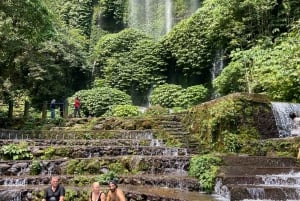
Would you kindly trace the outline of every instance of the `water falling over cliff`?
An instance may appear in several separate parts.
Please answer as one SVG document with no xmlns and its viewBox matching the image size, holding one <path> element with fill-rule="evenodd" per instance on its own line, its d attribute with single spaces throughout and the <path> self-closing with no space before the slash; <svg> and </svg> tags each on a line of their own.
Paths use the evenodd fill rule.
<svg viewBox="0 0 300 201">
<path fill-rule="evenodd" d="M 300 110 L 300 104 L 293 103 L 279 102 L 272 102 L 272 107 L 273 113 L 275 117 L 277 127 L 279 132 L 279 136 L 282 137 L 286 137 L 291 135 L 291 131 L 292 125 L 293 124 L 292 120 L 289 116 L 290 113 L 293 112 L 297 113 L 299 116 Z"/>
<path fill-rule="evenodd" d="M 138 29 L 148 34 L 156 39 L 168 33 L 176 23 L 180 20 L 185 18 L 189 16 L 193 13 L 199 8 L 200 4 L 200 0 L 190 0 L 183 3 L 185 7 L 184 12 L 180 14 L 178 14 L 177 10 L 177 6 L 174 0 L 129 0 L 128 8 L 129 14 L 128 23 L 129 27 L 133 28 Z"/>
</svg>

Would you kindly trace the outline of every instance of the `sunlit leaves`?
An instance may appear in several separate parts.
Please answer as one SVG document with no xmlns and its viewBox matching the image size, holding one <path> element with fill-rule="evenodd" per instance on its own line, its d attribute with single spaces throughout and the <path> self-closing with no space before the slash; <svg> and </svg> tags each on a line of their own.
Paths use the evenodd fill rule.
<svg viewBox="0 0 300 201">
<path fill-rule="evenodd" d="M 300 39 L 300 34 L 298 30 L 296 30 L 288 35 L 281 38 L 271 47 L 262 45 L 258 45 L 250 50 L 244 51 L 239 51 L 233 54 L 233 60 L 223 72 L 216 80 L 214 84 L 217 90 L 222 94 L 245 91 L 247 92 L 266 93 L 275 100 L 296 101 L 300 101 L 300 87 L 299 83 L 300 71 L 300 47 L 299 43 Z"/>
</svg>

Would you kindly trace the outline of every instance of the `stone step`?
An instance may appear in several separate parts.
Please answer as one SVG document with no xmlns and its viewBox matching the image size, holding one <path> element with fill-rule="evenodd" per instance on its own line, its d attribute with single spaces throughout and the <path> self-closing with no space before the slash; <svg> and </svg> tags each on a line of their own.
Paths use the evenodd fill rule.
<svg viewBox="0 0 300 201">
<path fill-rule="evenodd" d="M 255 185 L 274 185 L 279 186 L 296 185 L 300 185 L 300 177 L 299 173 L 295 174 L 291 174 L 268 175 L 258 175 L 248 176 L 250 175 L 243 176 L 231 175 L 233 176 L 228 175 L 224 177 L 217 179 L 220 179 L 222 183 L 226 185 L 229 184 L 244 185 L 248 184 Z"/>
<path fill-rule="evenodd" d="M 41 175 L 58 174 L 58 175 L 65 174 L 75 174 L 79 172 L 83 172 L 88 173 L 91 171 L 96 174 L 104 173 L 110 170 L 109 167 L 112 163 L 121 163 L 127 168 L 128 172 L 134 171 L 138 171 L 145 174 L 171 174 L 175 173 L 179 171 L 188 171 L 189 165 L 190 156 L 142 156 L 126 155 L 128 156 L 102 157 L 86 158 L 82 158 L 72 159 L 64 158 L 53 160 L 41 160 Z M 33 161 L 31 160 L 22 160 L 20 161 L 0 161 L 0 172 L 2 176 L 26 175 L 30 175 L 30 166 Z"/>
<path fill-rule="evenodd" d="M 232 166 L 230 167 L 237 166 L 253 166 L 272 167 L 292 167 L 296 166 L 300 167 L 300 163 L 299 162 L 296 158 L 290 157 L 276 157 L 256 156 L 223 156 L 222 158 L 224 163 L 223 166 Z"/>
<path fill-rule="evenodd" d="M 221 172 L 220 176 L 225 175 L 233 175 L 240 176 L 253 175 L 280 174 L 287 174 L 293 171 L 294 172 L 300 172 L 300 167 L 287 166 L 287 167 L 276 167 L 253 166 L 224 166 L 220 168 L 220 172 Z"/>
<path fill-rule="evenodd" d="M 235 186 L 237 185 L 233 186 L 227 186 L 230 192 L 230 201 L 237 201 L 250 199 L 261 200 L 261 199 L 278 201 L 281 200 L 300 200 L 300 187 L 298 186 L 295 187 L 291 186 L 286 187 L 280 186 L 265 186 L 245 185 L 246 186 L 241 185 Z"/>
<path fill-rule="evenodd" d="M 178 170 L 178 172 L 176 173 L 170 174 L 156 175 L 150 174 L 121 176 L 122 183 L 125 184 L 136 185 L 141 186 L 139 185 L 146 186 L 144 185 L 150 186 L 163 187 L 168 188 L 183 189 L 181 190 L 195 191 L 199 192 L 201 190 L 201 186 L 198 180 L 199 179 L 189 177 L 187 176 L 187 172 L 183 172 Z"/>
<path fill-rule="evenodd" d="M 215 197 L 198 192 L 190 192 L 185 190 L 157 187 L 146 186 L 124 185 L 118 185 L 124 192 L 127 200 L 144 201 L 159 201 L 157 200 L 166 201 L 187 201 L 185 200 L 194 201 L 218 201 Z M 39 194 L 49 185 L 38 185 L 32 186 L 26 185 L 28 186 L 14 186 L 13 190 L 10 185 L 5 187 L 1 185 L 0 190 L 0 196 L 6 196 L 6 200 L 14 200 L 18 196 L 19 200 L 27 200 L 34 194 Z M 86 197 L 87 193 L 90 192 L 90 186 L 75 187 L 73 186 L 65 186 L 66 190 L 74 190 L 77 198 Z M 99 187 L 105 192 L 107 192 L 107 187 Z"/>
<path fill-rule="evenodd" d="M 197 179 L 186 176 L 186 173 L 178 172 L 176 175 L 174 174 L 152 175 L 154 174 L 132 175 L 121 175 L 117 178 L 119 178 L 119 183 L 122 184 L 140 186 L 140 185 L 145 186 L 143 185 L 151 186 L 160 187 L 181 189 L 182 190 L 195 191 L 199 192 L 201 189 L 199 182 Z M 26 176 L 0 176 L 0 186 L 11 186 L 34 185 L 44 185 L 50 183 L 50 175 L 43 175 L 33 176 L 30 175 Z M 95 181 L 99 175 L 60 175 L 62 185 L 77 186 L 90 185 L 90 181 Z"/>
<path fill-rule="evenodd" d="M 187 149 L 183 148 L 170 148 L 163 146 L 80 146 L 29 146 L 28 149 L 30 150 L 34 157 L 41 157 L 45 156 L 50 149 L 52 150 L 51 155 L 52 158 L 63 157 L 67 157 L 71 159 L 78 158 L 89 158 L 93 157 L 112 156 L 136 155 L 145 156 L 184 156 L 188 155 Z"/>
<path fill-rule="evenodd" d="M 61 140 L 57 139 L 26 139 L 22 140 L 6 139 L 7 140 L 0 139 L 0 146 L 6 145 L 9 144 L 16 144 L 25 142 L 26 143 L 30 146 L 51 146 L 49 145 L 56 146 L 70 146 L 74 145 L 83 146 L 155 146 L 163 144 L 163 140 L 151 139 L 95 139 L 91 140 L 85 139 L 78 139 L 74 140 L 70 139 Z"/>
<path fill-rule="evenodd" d="M 153 139 L 153 133 L 157 131 L 153 130 L 79 130 L 75 131 L 65 130 L 56 130 L 52 131 L 48 130 L 0 130 L 0 139 L 12 139 L 17 140 L 17 139 L 21 140 L 36 139 L 60 140 L 75 140 L 82 139 L 80 140 L 88 139 L 86 140 L 97 139 Z"/>
</svg>

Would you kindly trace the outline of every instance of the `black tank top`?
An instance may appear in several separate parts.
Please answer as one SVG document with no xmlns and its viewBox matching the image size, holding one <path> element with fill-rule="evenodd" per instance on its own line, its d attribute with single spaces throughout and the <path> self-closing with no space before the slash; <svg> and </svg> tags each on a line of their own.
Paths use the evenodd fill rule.
<svg viewBox="0 0 300 201">
<path fill-rule="evenodd" d="M 102 193 L 101 191 L 98 198 L 96 201 L 101 201 L 101 197 Z M 90 197 L 91 201 L 93 201 L 92 198 L 92 193 L 91 191 Z"/>
</svg>

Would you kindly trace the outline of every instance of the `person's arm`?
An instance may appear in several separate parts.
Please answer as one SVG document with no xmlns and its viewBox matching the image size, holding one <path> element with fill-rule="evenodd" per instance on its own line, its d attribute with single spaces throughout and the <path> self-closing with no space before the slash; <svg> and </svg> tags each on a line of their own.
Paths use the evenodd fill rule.
<svg viewBox="0 0 300 201">
<path fill-rule="evenodd" d="M 106 201 L 106 198 L 105 193 L 101 193 L 100 200 L 102 201 Z"/>
<path fill-rule="evenodd" d="M 47 195 L 47 188 L 46 190 L 45 188 L 43 197 L 42 201 L 46 201 Z"/>
<path fill-rule="evenodd" d="M 60 196 L 59 201 L 64 201 L 64 196 Z"/>
<path fill-rule="evenodd" d="M 119 198 L 119 201 L 126 201 L 125 196 L 122 190 L 120 189 L 118 189 L 116 193 L 118 198 Z"/>
<path fill-rule="evenodd" d="M 62 186 L 58 187 L 60 188 L 60 194 L 59 201 L 64 201 L 65 192 L 65 188 Z"/>
<path fill-rule="evenodd" d="M 110 201 L 111 199 L 111 192 L 109 191 L 106 198 L 106 201 Z"/>
</svg>

